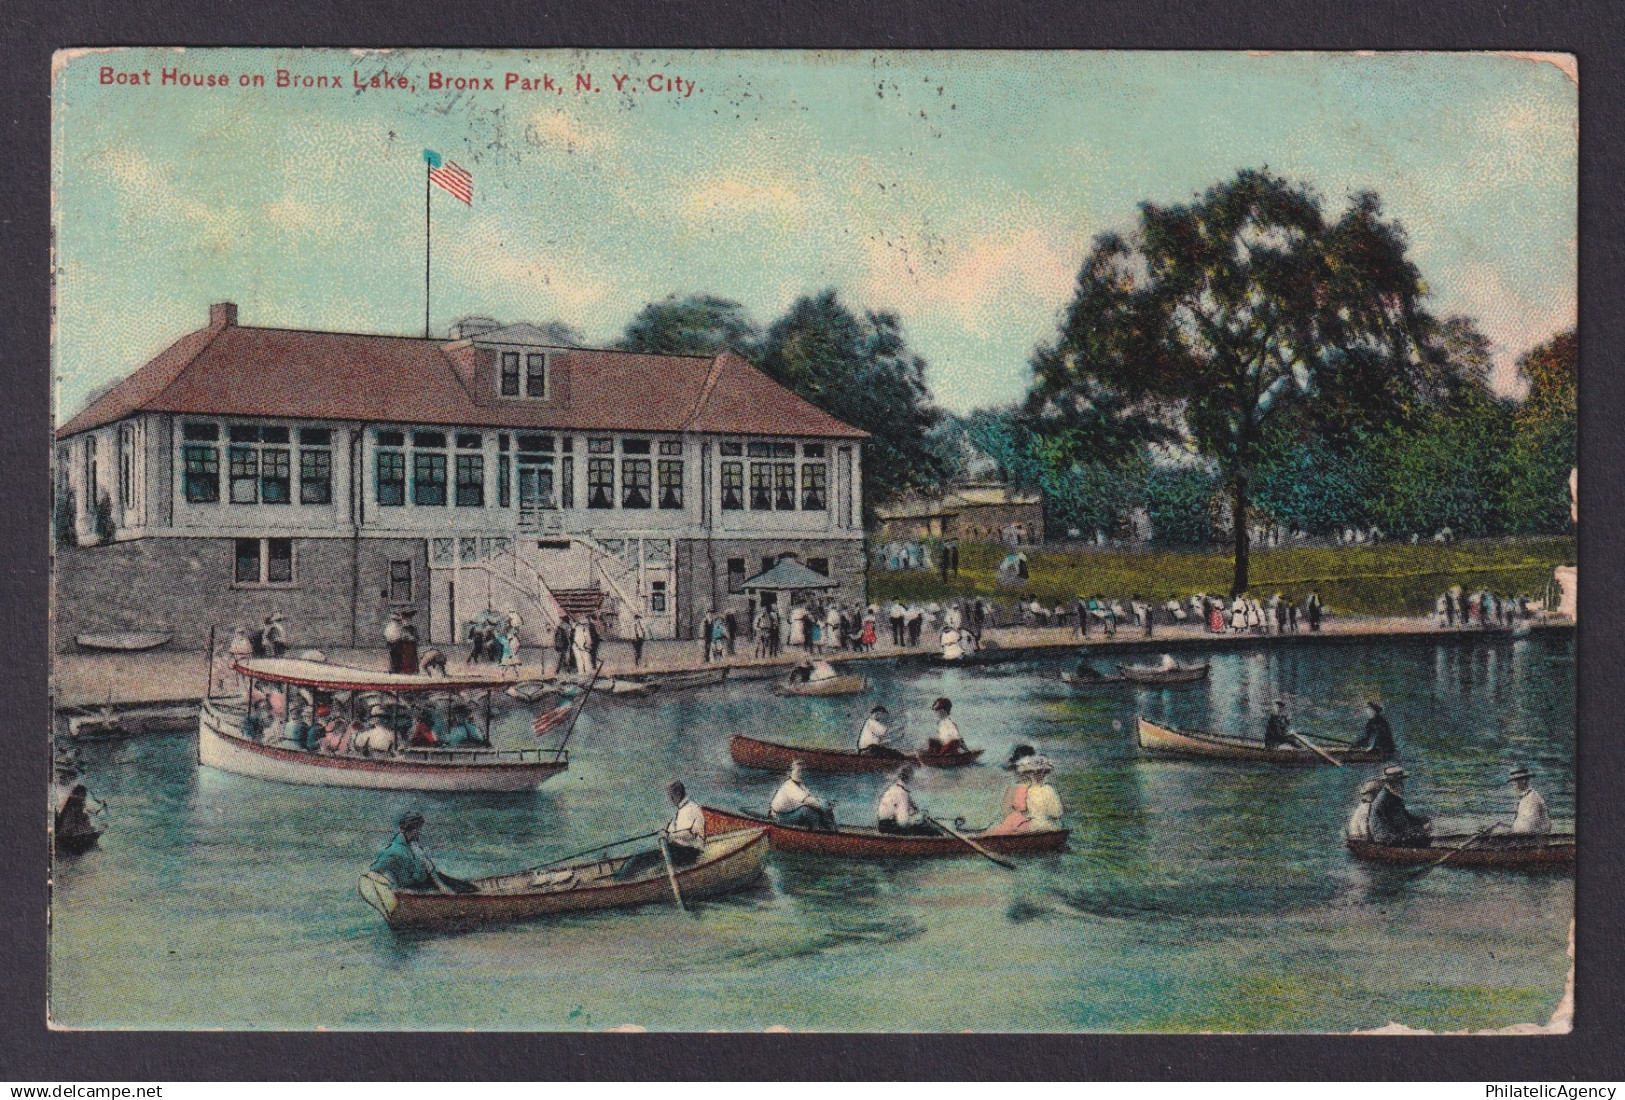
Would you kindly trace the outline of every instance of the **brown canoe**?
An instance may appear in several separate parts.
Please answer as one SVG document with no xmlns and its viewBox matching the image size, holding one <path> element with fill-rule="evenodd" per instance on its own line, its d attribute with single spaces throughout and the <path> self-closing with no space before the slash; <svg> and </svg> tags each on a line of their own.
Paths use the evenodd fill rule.
<svg viewBox="0 0 1625 1100">
<path fill-rule="evenodd" d="M 1576 857 L 1576 842 L 1573 834 L 1554 834 L 1539 842 L 1510 843 L 1502 837 L 1488 844 L 1481 841 L 1470 847 L 1464 846 L 1474 834 L 1434 837 L 1431 847 L 1421 848 L 1390 847 L 1363 840 L 1347 839 L 1346 843 L 1353 857 L 1364 861 L 1410 865 L 1437 863 L 1444 859 L 1443 866 L 1561 872 L 1573 870 Z"/>
<path fill-rule="evenodd" d="M 1124 679 L 1130 682 L 1145 685 L 1160 685 L 1190 683 L 1205 679 L 1209 675 L 1210 666 L 1204 663 L 1197 665 L 1176 665 L 1169 667 L 1119 664 L 1118 668 Z"/>
<path fill-rule="evenodd" d="M 832 832 L 782 825 L 743 811 L 731 812 L 703 806 L 708 835 L 743 829 L 765 829 L 773 851 L 857 858 L 917 858 L 975 856 L 977 852 L 953 836 L 901 836 L 882 833 L 875 829 L 843 826 Z M 1069 829 L 1055 829 L 1038 832 L 999 834 L 968 832 L 964 834 L 986 850 L 999 854 L 1026 854 L 1058 851 L 1066 845 Z"/>
<path fill-rule="evenodd" d="M 624 856 L 538 871 L 524 871 L 474 880 L 478 892 L 465 894 L 396 890 L 381 875 L 368 871 L 357 884 L 362 897 L 394 928 L 449 928 L 527 919 L 563 912 L 675 903 L 664 866 L 623 882 L 613 876 L 625 862 Z M 740 890 L 759 879 L 768 842 L 765 830 L 756 828 L 710 837 L 700 861 L 675 873 L 684 902 Z"/>
<path fill-rule="evenodd" d="M 730 754 L 735 763 L 743 767 L 773 771 L 786 771 L 792 762 L 799 761 L 809 771 L 852 773 L 888 771 L 910 762 L 926 767 L 945 768 L 959 767 L 975 764 L 984 750 L 967 750 L 955 753 L 923 753 L 892 757 L 863 754 L 854 749 L 838 750 L 780 744 L 736 734 L 729 741 Z"/>
<path fill-rule="evenodd" d="M 1342 763 L 1374 763 L 1386 758 L 1374 750 L 1354 751 L 1344 747 L 1328 744 L 1320 745 L 1326 757 L 1306 748 L 1268 749 L 1259 741 L 1161 726 L 1142 717 L 1137 720 L 1139 748 L 1149 753 L 1165 756 L 1226 760 L 1300 766 L 1329 764 L 1328 756 Z"/>
</svg>

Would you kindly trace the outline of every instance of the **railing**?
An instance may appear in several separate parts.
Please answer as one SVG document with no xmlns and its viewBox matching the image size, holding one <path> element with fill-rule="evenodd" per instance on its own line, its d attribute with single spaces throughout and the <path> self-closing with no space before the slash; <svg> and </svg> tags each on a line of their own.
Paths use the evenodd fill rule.
<svg viewBox="0 0 1625 1100">
<path fill-rule="evenodd" d="M 553 630 L 564 617 L 564 612 L 549 586 L 535 569 L 520 559 L 516 548 L 510 547 L 477 562 L 463 565 L 463 569 L 478 568 L 484 570 L 488 576 L 503 582 L 523 596 L 543 614 L 548 630 Z"/>
<path fill-rule="evenodd" d="M 595 573 L 603 578 L 620 608 L 636 611 L 642 611 L 641 595 L 629 597 L 622 585 L 607 565 L 611 562 L 615 563 L 623 577 L 631 584 L 634 593 L 639 593 L 636 570 L 617 555 L 611 553 L 602 545 L 590 536 L 572 534 L 571 538 L 587 547 L 591 555 Z"/>
</svg>

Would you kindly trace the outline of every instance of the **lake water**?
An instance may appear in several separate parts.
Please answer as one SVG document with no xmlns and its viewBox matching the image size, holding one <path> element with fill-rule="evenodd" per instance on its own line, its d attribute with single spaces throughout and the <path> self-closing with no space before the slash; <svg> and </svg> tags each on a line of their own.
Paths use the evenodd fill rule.
<svg viewBox="0 0 1625 1100">
<path fill-rule="evenodd" d="M 1423 872 L 1356 864 L 1339 837 L 1366 768 L 1282 768 L 1144 759 L 1131 744 L 1134 715 L 1259 736 L 1271 701 L 1287 698 L 1297 729 L 1345 738 L 1359 732 L 1366 697 L 1385 700 L 1409 770 L 1409 800 L 1447 831 L 1511 812 L 1507 769 L 1530 765 L 1560 829 L 1573 822 L 1574 660 L 1572 633 L 1519 640 L 1342 644 L 1215 654 L 1208 683 L 1150 691 L 1119 686 L 1075 694 L 1054 677 L 1071 659 L 1056 658 L 969 669 L 874 664 L 869 694 L 840 700 L 775 699 L 764 682 L 730 684 L 664 700 L 590 702 L 573 739 L 571 769 L 530 795 L 460 796 L 292 787 L 197 768 L 191 735 L 85 745 L 89 787 L 112 806 L 100 847 L 57 864 L 52 911 L 51 1008 L 56 1024 L 84 1028 L 377 1029 L 798 1029 L 876 1031 L 1345 1031 L 1390 1023 L 1447 1031 L 1546 1020 L 1563 994 L 1573 879 L 1442 867 Z M 1070 850 L 1004 870 L 978 858 L 907 863 L 826 862 L 772 854 L 767 881 L 749 893 L 694 905 L 587 914 L 457 934 L 396 934 L 357 895 L 354 883 L 410 806 L 427 814 L 426 845 L 447 872 L 468 877 L 524 866 L 656 827 L 668 816 L 662 786 L 680 777 L 700 802 L 763 808 L 779 777 L 734 768 L 725 745 L 732 732 L 837 746 L 850 743 L 868 705 L 882 700 L 923 739 L 936 695 L 951 696 L 961 730 L 997 764 L 1022 740 L 1053 756 L 1072 834 Z M 939 818 L 993 819 L 1008 775 L 989 766 L 919 775 L 915 797 Z M 884 777 L 810 777 L 815 790 L 839 801 L 840 817 L 869 823 Z M 513 713 L 501 733 L 513 745 L 528 738 L 528 716 Z"/>
</svg>

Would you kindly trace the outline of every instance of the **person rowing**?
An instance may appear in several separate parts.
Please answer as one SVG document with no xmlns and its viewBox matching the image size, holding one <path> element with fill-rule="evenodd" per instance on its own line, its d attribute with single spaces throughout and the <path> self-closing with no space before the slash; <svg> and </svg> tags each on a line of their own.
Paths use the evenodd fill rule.
<svg viewBox="0 0 1625 1100">
<path fill-rule="evenodd" d="M 890 742 L 889 712 L 885 706 L 877 704 L 871 708 L 858 738 L 858 752 L 867 755 L 888 758 L 903 758 L 904 754 L 894 747 Z"/>
<path fill-rule="evenodd" d="M 1267 720 L 1264 736 L 1265 749 L 1295 749 L 1300 748 L 1291 737 L 1290 720 L 1286 712 L 1284 700 L 1277 699 L 1274 704 L 1274 711 Z"/>
<path fill-rule="evenodd" d="M 666 788 L 667 797 L 676 812 L 660 833 L 665 852 L 660 847 L 631 855 L 615 873 L 615 878 L 623 880 L 637 878 L 665 865 L 668 856 L 673 870 L 693 866 L 703 855 L 706 842 L 705 820 L 701 807 L 687 796 L 685 785 L 679 781 L 672 781 Z"/>
<path fill-rule="evenodd" d="M 1350 746 L 1350 752 L 1376 751 L 1379 759 L 1388 759 L 1395 755 L 1397 749 L 1391 726 L 1383 713 L 1383 709 L 1377 701 L 1371 700 L 1366 703 L 1368 719 L 1362 736 Z"/>
<path fill-rule="evenodd" d="M 932 705 L 932 710 L 939 720 L 936 734 L 927 739 L 927 753 L 932 755 L 953 754 L 964 751 L 965 747 L 962 736 L 956 724 L 951 717 L 953 704 L 947 697 L 939 697 Z"/>
<path fill-rule="evenodd" d="M 895 835 L 937 836 L 940 832 L 925 819 L 925 815 L 913 801 L 908 785 L 914 774 L 913 765 L 904 765 L 897 774 L 893 782 L 882 795 L 877 807 L 877 828 L 880 833 Z"/>
<path fill-rule="evenodd" d="M 419 842 L 425 819 L 418 811 L 408 811 L 399 820 L 397 833 L 375 859 L 369 870 L 369 875 L 382 876 L 396 890 L 440 891 L 463 894 L 478 892 L 478 887 L 471 883 L 439 872 Z"/>
<path fill-rule="evenodd" d="M 1370 838 L 1373 843 L 1389 847 L 1426 848 L 1431 846 L 1432 823 L 1429 817 L 1411 813 L 1403 797 L 1404 781 L 1408 774 L 1402 767 L 1390 766 L 1384 770 L 1381 780 L 1381 788 L 1373 801 L 1369 815 Z"/>
<path fill-rule="evenodd" d="M 832 806 L 813 795 L 802 779 L 802 763 L 798 760 L 792 762 L 786 779 L 775 794 L 770 804 L 770 817 L 778 824 L 824 831 L 834 831 L 836 826 Z"/>
<path fill-rule="evenodd" d="M 1484 838 L 1497 846 L 1506 845 L 1521 846 L 1533 843 L 1544 843 L 1551 832 L 1550 816 L 1544 799 L 1532 786 L 1532 773 L 1525 767 L 1519 766 L 1510 771 L 1507 780 L 1518 800 L 1514 818 L 1510 826 L 1503 822 L 1497 822 L 1490 830 L 1507 829 L 1506 835 Z"/>
</svg>

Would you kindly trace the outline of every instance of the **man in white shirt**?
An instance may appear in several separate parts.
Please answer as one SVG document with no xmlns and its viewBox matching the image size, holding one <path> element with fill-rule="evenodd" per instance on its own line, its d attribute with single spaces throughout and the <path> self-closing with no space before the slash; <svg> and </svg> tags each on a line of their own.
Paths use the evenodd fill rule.
<svg viewBox="0 0 1625 1100">
<path fill-rule="evenodd" d="M 664 869 L 668 857 L 673 871 L 695 865 L 704 854 L 706 833 L 702 807 L 687 797 L 684 783 L 674 780 L 666 789 L 669 801 L 675 808 L 675 815 L 660 832 L 664 853 L 660 848 L 635 854 L 627 859 L 615 872 L 616 879 L 635 879 Z"/>
<path fill-rule="evenodd" d="M 866 755 L 901 758 L 903 754 L 890 745 L 889 713 L 886 707 L 878 704 L 871 708 L 858 740 L 858 751 Z"/>
<path fill-rule="evenodd" d="M 952 702 L 944 696 L 933 702 L 932 709 L 938 720 L 937 732 L 927 740 L 927 752 L 931 754 L 956 753 L 964 748 L 963 740 L 957 725 L 951 717 Z"/>
<path fill-rule="evenodd" d="M 914 802 L 907 785 L 913 774 L 913 766 L 905 765 L 898 773 L 894 781 L 883 794 L 877 806 L 877 830 L 882 833 L 896 835 L 937 835 L 937 830 L 925 820 L 924 814 Z"/>
<path fill-rule="evenodd" d="M 770 815 L 777 824 L 831 832 L 836 828 L 832 805 L 814 796 L 802 780 L 802 767 L 800 761 L 794 761 L 785 781 L 775 794 L 770 804 Z"/>
<path fill-rule="evenodd" d="M 1513 836 L 1544 838 L 1550 834 L 1551 828 L 1549 814 L 1543 797 L 1531 787 L 1531 774 L 1526 767 L 1517 767 L 1509 774 L 1508 782 L 1513 785 L 1514 793 L 1519 799 L 1515 816 L 1510 831 Z"/>
</svg>

